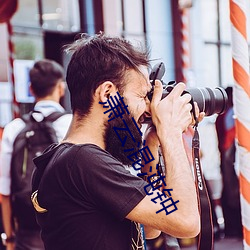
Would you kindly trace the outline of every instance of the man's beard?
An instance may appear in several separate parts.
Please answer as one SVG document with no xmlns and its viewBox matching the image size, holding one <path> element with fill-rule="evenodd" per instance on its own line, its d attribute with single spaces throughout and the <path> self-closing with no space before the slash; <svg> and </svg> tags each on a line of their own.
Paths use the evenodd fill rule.
<svg viewBox="0 0 250 250">
<path fill-rule="evenodd" d="M 132 153 L 133 155 L 132 159 L 134 160 L 138 159 L 139 155 L 139 149 L 141 148 L 142 140 L 142 136 L 138 130 L 136 126 L 132 120 L 132 116 L 127 114 L 126 111 L 124 115 L 123 113 L 123 119 L 126 123 L 133 136 L 135 140 L 135 142 L 131 137 L 129 132 L 124 130 L 119 130 L 118 132 L 121 139 L 127 138 L 124 146 L 122 146 L 122 142 L 119 138 L 114 129 L 114 127 L 121 128 L 126 128 L 121 118 L 119 117 L 107 122 L 106 127 L 104 134 L 104 139 L 106 147 L 106 151 L 107 151 L 113 156 L 120 161 L 125 165 L 132 165 L 133 161 L 127 157 L 131 155 Z"/>
</svg>

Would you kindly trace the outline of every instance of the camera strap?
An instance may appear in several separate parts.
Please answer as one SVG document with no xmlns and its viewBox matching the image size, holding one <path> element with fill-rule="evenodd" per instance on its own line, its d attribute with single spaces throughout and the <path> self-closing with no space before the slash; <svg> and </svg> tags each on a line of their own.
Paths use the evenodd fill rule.
<svg viewBox="0 0 250 250">
<path fill-rule="evenodd" d="M 194 126 L 194 135 L 192 140 L 193 162 L 194 172 L 195 176 L 195 180 L 197 192 L 197 197 L 200 215 L 201 223 L 201 230 L 198 236 L 198 243 L 197 250 L 213 250 L 213 231 L 212 214 L 210 201 L 207 190 L 204 177 L 202 171 L 200 160 L 200 145 L 198 129 L 197 130 L 198 125 L 198 121 L 194 113 L 194 117 L 197 123 Z"/>
</svg>

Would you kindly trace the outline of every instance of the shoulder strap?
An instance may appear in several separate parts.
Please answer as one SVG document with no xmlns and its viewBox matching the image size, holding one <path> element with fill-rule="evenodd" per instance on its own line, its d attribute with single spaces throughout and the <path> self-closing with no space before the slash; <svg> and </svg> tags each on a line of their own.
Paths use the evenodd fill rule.
<svg viewBox="0 0 250 250">
<path fill-rule="evenodd" d="M 53 122 L 60 118 L 62 116 L 68 113 L 64 112 L 56 111 L 52 113 L 46 117 L 45 118 L 46 121 Z"/>
<path fill-rule="evenodd" d="M 60 118 L 62 116 L 68 113 L 66 112 L 54 111 L 56 112 L 53 112 L 49 115 L 46 117 L 44 117 L 45 120 L 51 122 L 53 122 Z M 34 110 L 30 112 L 27 114 L 25 114 L 20 118 L 26 123 L 30 120 L 33 113 L 38 113 L 43 114 L 39 111 L 36 111 Z"/>
<path fill-rule="evenodd" d="M 36 127 L 37 125 L 41 130 L 51 143 L 57 143 L 58 141 L 55 130 L 50 124 L 51 123 L 55 121 L 66 113 L 67 112 L 61 112 L 57 111 L 53 112 L 49 115 L 46 117 L 39 111 L 34 110 L 30 112 L 29 113 L 22 116 L 22 120 L 27 124 L 30 124 L 30 126 L 34 126 L 32 124 L 36 123 Z M 37 121 L 33 115 L 34 113 L 41 114 L 41 117 L 42 115 L 40 122 L 39 120 Z M 24 129 L 24 131 L 27 130 L 27 125 Z"/>
<path fill-rule="evenodd" d="M 32 111 L 28 113 L 23 115 L 23 116 L 20 117 L 26 124 L 29 120 L 30 122 L 31 116 L 31 115 L 33 111 Z"/>
</svg>

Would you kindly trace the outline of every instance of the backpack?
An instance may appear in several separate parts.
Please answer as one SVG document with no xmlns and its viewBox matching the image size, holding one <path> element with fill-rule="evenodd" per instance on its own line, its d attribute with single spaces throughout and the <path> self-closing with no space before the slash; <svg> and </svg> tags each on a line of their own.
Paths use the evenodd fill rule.
<svg viewBox="0 0 250 250">
<path fill-rule="evenodd" d="M 17 136 L 14 142 L 11 163 L 11 192 L 12 210 L 13 216 L 17 223 L 19 228 L 31 230 L 35 230 L 39 229 L 36 221 L 34 209 L 30 198 L 32 192 L 31 181 L 34 168 L 33 158 L 34 158 L 42 154 L 45 149 L 50 145 L 58 142 L 55 130 L 52 125 L 52 123 L 66 113 L 59 112 L 55 112 L 46 117 L 45 118 L 41 112 L 33 111 L 25 115 L 21 118 L 25 123 L 25 127 Z"/>
</svg>

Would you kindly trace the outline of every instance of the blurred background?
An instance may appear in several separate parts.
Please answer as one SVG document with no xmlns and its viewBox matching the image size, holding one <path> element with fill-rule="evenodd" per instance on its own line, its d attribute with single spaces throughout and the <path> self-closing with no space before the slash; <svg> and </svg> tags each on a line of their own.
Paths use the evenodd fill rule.
<svg viewBox="0 0 250 250">
<path fill-rule="evenodd" d="M 12 69 L 14 74 L 16 100 L 20 104 L 21 112 L 26 112 L 33 99 L 29 94 L 27 87 L 28 77 L 27 72 L 33 61 L 43 58 L 53 59 L 60 63 L 66 68 L 69 59 L 62 51 L 62 46 L 73 41 L 77 33 L 86 32 L 91 34 L 101 31 L 110 34 L 124 37 L 135 43 L 141 42 L 151 48 L 151 59 L 155 59 L 152 64 L 163 61 L 166 67 L 164 81 L 174 80 L 179 81 L 185 81 L 188 85 L 198 87 L 206 86 L 212 88 L 218 86 L 226 87 L 233 85 L 233 79 L 231 63 L 231 44 L 229 5 L 229 0 L 186 0 L 182 1 L 174 0 L 20 0 L 1 0 L 3 12 L 0 27 L 0 89 L 1 93 L 0 102 L 0 126 L 2 127 L 12 119 L 12 109 L 11 104 L 13 96 L 12 91 Z M 16 10 L 7 22 L 3 15 L 8 15 L 8 11 L 3 11 L 7 7 L 16 5 Z M 247 5 L 246 13 L 250 13 L 250 2 L 246 1 Z M 70 109 L 68 100 L 64 100 L 64 107 Z M 11 66 L 11 56 L 15 60 Z M 11 39 L 12 45 L 8 44 Z"/>
<path fill-rule="evenodd" d="M 166 72 L 163 79 L 166 83 L 173 80 L 185 82 L 189 87 L 222 87 L 228 90 L 231 95 L 234 82 L 232 63 L 231 28 L 229 5 L 229 0 L 108 0 L 0 0 L 0 133 L 0 138 L 4 126 L 14 118 L 22 115 L 32 109 L 34 100 L 29 91 L 29 83 L 28 72 L 35 61 L 44 58 L 52 59 L 60 63 L 66 69 L 70 58 L 63 51 L 63 46 L 74 41 L 78 33 L 85 32 L 91 34 L 103 31 L 107 34 L 121 36 L 136 44 L 140 43 L 150 48 L 151 54 L 152 66 L 161 61 L 165 62 Z M 234 134 L 233 113 L 229 116 L 231 127 L 223 127 L 225 115 L 218 121 L 217 117 L 206 117 L 200 129 L 202 146 L 201 153 L 205 175 L 210 191 L 210 195 L 213 205 L 215 236 L 218 239 L 226 237 L 242 238 L 238 180 L 234 170 L 234 157 L 230 164 L 231 173 L 225 176 L 224 149 L 224 139 L 228 137 L 233 138 L 230 145 L 234 145 Z M 246 1 L 247 29 L 249 35 L 250 1 Z M 62 105 L 70 112 L 69 94 L 62 99 Z M 231 157 L 235 155 L 235 149 L 230 147 Z M 236 190 L 234 197 L 230 199 L 231 190 Z M 188 243 L 183 242 L 184 246 L 193 244 L 191 239 Z M 225 186 L 225 182 L 235 186 Z M 237 248 L 227 248 L 230 249 L 241 249 L 238 244 Z"/>
</svg>

